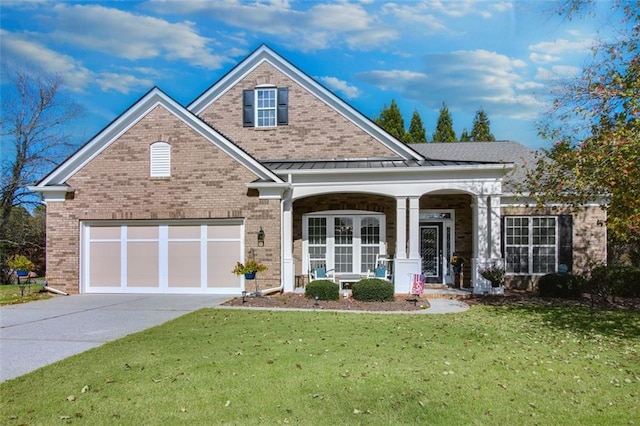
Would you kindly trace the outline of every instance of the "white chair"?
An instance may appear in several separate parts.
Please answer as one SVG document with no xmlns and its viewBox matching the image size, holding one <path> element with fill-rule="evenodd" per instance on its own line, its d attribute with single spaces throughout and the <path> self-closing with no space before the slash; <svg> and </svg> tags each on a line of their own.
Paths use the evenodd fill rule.
<svg viewBox="0 0 640 426">
<path fill-rule="evenodd" d="M 374 277 L 384 279 L 391 281 L 392 279 L 392 269 L 393 259 L 385 254 L 377 254 L 376 257 L 376 261 L 374 271 Z"/>
<path fill-rule="evenodd" d="M 309 282 L 317 280 L 326 280 L 335 281 L 335 277 L 334 270 L 327 270 L 326 265 L 326 260 L 323 256 L 323 258 L 309 258 L 308 273 Z"/>
</svg>

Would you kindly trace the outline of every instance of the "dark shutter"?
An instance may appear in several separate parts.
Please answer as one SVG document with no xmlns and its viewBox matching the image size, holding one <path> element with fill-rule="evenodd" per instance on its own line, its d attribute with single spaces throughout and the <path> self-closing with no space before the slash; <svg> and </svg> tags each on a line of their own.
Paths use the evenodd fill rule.
<svg viewBox="0 0 640 426">
<path fill-rule="evenodd" d="M 277 125 L 288 125 L 288 87 L 282 87 L 277 89 Z"/>
<path fill-rule="evenodd" d="M 500 221 L 501 227 L 501 233 L 500 231 L 501 239 L 501 254 L 505 261 L 506 263 L 506 252 L 505 248 L 506 242 L 506 217 L 502 216 Z"/>
<path fill-rule="evenodd" d="M 243 90 L 243 127 L 254 127 L 254 119 L 255 115 L 254 108 L 254 90 Z"/>
<path fill-rule="evenodd" d="M 572 272 L 573 256 L 572 220 L 572 215 L 560 215 L 558 218 L 559 233 L 558 231 L 559 239 L 558 249 L 559 247 L 558 262 L 561 265 L 566 265 L 568 272 Z"/>
</svg>

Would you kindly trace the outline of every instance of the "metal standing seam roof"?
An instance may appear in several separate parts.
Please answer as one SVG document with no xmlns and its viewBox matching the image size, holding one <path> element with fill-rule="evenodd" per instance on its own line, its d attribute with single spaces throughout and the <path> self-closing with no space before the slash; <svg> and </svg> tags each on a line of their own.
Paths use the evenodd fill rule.
<svg viewBox="0 0 640 426">
<path fill-rule="evenodd" d="M 402 169 L 424 167 L 470 166 L 477 165 L 501 164 L 498 162 L 475 161 L 439 160 L 426 160 L 422 161 L 397 159 L 365 159 L 321 160 L 317 159 L 315 160 L 264 160 L 260 162 L 273 171 L 331 170 L 347 169 L 351 170 L 366 169 Z"/>
</svg>

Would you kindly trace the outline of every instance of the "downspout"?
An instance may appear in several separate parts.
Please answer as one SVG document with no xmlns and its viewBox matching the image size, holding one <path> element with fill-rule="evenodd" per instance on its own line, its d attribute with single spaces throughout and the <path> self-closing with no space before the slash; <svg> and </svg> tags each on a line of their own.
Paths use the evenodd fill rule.
<svg viewBox="0 0 640 426">
<path fill-rule="evenodd" d="M 43 289 L 50 292 L 61 295 L 68 296 L 69 294 L 60 290 L 47 286 L 45 281 L 45 284 L 43 288 Z"/>
</svg>

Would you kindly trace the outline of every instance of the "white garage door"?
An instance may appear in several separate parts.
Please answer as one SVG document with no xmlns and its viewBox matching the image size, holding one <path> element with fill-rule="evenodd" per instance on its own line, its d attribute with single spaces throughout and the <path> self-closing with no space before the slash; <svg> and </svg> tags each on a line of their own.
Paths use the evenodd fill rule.
<svg viewBox="0 0 640 426">
<path fill-rule="evenodd" d="M 82 236 L 81 261 L 81 291 L 88 293 L 182 293 L 237 294 L 241 292 L 241 279 L 231 273 L 236 262 L 241 259 L 243 226 L 241 221 L 231 221 L 148 223 L 83 223 L 81 227 Z"/>
</svg>

